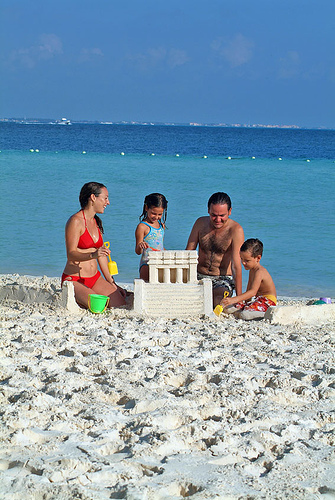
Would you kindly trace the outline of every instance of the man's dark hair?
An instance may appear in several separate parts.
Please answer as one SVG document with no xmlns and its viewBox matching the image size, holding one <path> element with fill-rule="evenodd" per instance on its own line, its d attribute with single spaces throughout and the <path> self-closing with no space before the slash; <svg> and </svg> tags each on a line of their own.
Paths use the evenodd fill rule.
<svg viewBox="0 0 335 500">
<path fill-rule="evenodd" d="M 213 194 L 212 195 L 208 201 L 208 210 L 209 210 L 211 205 L 214 204 L 219 204 L 224 205 L 225 203 L 230 211 L 231 207 L 231 200 L 227 193 L 222 192 L 218 192 Z"/>
</svg>

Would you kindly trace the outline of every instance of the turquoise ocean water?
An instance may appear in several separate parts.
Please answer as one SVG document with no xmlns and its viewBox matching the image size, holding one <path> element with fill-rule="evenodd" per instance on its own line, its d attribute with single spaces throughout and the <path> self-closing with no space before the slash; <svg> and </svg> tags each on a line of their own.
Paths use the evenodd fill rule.
<svg viewBox="0 0 335 500">
<path fill-rule="evenodd" d="M 104 183 L 109 189 L 111 203 L 102 217 L 105 230 L 104 239 L 111 242 L 112 257 L 118 264 L 120 282 L 131 282 L 138 274 L 139 257 L 134 252 L 134 233 L 145 195 L 155 191 L 162 192 L 169 201 L 165 245 L 166 249 L 184 249 L 195 218 L 207 214 L 207 200 L 214 191 L 226 191 L 231 197 L 233 206 L 232 217 L 243 226 L 246 238 L 257 237 L 264 242 L 263 264 L 273 276 L 279 295 L 312 297 L 335 296 L 335 278 L 333 259 L 335 242 L 334 213 L 335 131 L 266 129 L 243 129 L 211 127 L 141 126 L 76 124 L 70 126 L 0 123 L 1 149 L 0 157 L 1 179 L 1 260 L 0 273 L 14 273 L 34 275 L 61 276 L 65 262 L 64 226 L 69 216 L 79 209 L 78 195 L 82 184 L 92 180 Z M 244 271 L 244 284 L 248 275 Z"/>
</svg>

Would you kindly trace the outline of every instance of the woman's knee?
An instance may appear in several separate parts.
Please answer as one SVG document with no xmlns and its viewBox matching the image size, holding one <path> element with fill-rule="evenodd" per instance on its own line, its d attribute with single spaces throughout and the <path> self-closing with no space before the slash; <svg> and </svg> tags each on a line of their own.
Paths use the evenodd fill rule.
<svg viewBox="0 0 335 500">
<path fill-rule="evenodd" d="M 110 299 L 109 302 L 108 307 L 114 307 L 126 305 L 126 301 L 124 297 L 119 290 L 120 289 L 117 289 L 108 295 Z"/>
</svg>

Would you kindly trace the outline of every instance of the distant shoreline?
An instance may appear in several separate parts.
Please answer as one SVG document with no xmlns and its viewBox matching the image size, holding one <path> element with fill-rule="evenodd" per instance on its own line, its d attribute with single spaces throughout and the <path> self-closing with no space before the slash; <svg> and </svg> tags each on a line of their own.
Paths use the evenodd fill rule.
<svg viewBox="0 0 335 500">
<path fill-rule="evenodd" d="M 96 125 L 120 125 L 149 126 L 160 126 L 183 127 L 210 127 L 225 128 L 270 129 L 306 130 L 333 130 L 335 129 L 324 127 L 303 127 L 296 125 L 262 124 L 244 124 L 236 123 L 232 124 L 222 123 L 201 123 L 193 122 L 185 123 L 163 122 L 125 121 L 119 121 L 77 120 L 68 120 L 70 125 L 74 124 L 89 125 L 95 124 Z M 55 125 L 59 124 L 63 125 L 60 120 L 51 118 L 47 119 L 41 118 L 0 118 L 0 123 L 9 123 L 42 125 L 51 124 Z"/>
</svg>

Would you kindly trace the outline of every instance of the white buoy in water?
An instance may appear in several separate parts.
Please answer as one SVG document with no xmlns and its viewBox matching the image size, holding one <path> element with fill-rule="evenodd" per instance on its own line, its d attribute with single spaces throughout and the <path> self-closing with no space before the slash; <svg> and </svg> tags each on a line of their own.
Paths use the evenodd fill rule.
<svg viewBox="0 0 335 500">
<path fill-rule="evenodd" d="M 151 153 L 151 156 L 155 156 L 155 153 Z"/>
<path fill-rule="evenodd" d="M 254 155 L 253 157 L 252 155 L 252 159 L 255 159 Z"/>
<path fill-rule="evenodd" d="M 82 154 L 86 154 L 86 151 L 83 151 Z"/>
<path fill-rule="evenodd" d="M 176 153 L 176 157 L 179 157 L 181 155 L 177 154 Z"/>
<path fill-rule="evenodd" d="M 34 149 L 30 149 L 30 152 L 34 152 Z"/>
<path fill-rule="evenodd" d="M 124 156 L 126 154 L 123 152 L 121 152 L 120 155 Z"/>
<path fill-rule="evenodd" d="M 205 156 L 204 154 L 203 158 L 207 158 L 206 154 Z"/>
<path fill-rule="evenodd" d="M 279 156 L 278 160 L 282 160 L 281 156 L 280 158 Z"/>
<path fill-rule="evenodd" d="M 310 159 L 305 160 L 308 162 L 310 162 Z"/>
<path fill-rule="evenodd" d="M 231 157 L 229 156 L 226 158 L 229 160 L 231 160 Z"/>
<path fill-rule="evenodd" d="M 39 151 L 39 149 L 34 149 L 36 150 L 34 151 L 38 153 Z"/>
</svg>

